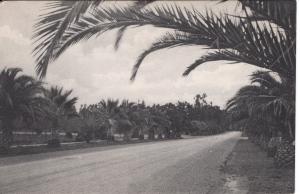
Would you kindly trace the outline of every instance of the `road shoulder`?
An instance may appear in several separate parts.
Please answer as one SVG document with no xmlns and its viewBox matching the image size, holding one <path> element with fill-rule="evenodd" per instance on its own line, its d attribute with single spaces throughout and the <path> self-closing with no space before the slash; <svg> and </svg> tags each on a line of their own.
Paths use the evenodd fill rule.
<svg viewBox="0 0 300 194">
<path fill-rule="evenodd" d="M 294 169 L 281 168 L 281 169 L 276 168 L 273 164 L 273 159 L 268 157 L 266 153 L 259 148 L 259 147 L 252 143 L 248 139 L 244 138 L 238 141 L 232 152 L 228 157 L 221 170 L 225 175 L 225 180 L 224 191 L 221 193 L 237 193 L 241 194 L 246 193 L 256 194 L 263 193 L 275 193 L 279 194 L 280 193 L 285 194 L 294 192 L 294 181 L 295 173 Z"/>
</svg>

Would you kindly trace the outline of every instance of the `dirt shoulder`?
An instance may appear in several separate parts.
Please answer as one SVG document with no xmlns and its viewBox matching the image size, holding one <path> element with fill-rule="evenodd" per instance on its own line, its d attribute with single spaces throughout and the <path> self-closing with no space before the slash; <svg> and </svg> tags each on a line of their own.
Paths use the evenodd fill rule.
<svg viewBox="0 0 300 194">
<path fill-rule="evenodd" d="M 256 194 L 261 193 L 259 194 L 268 193 L 273 194 L 278 193 L 285 194 L 294 192 L 294 181 L 295 173 L 294 169 L 281 168 L 276 168 L 273 164 L 273 159 L 268 157 L 266 153 L 263 151 L 256 145 L 251 143 L 248 139 L 244 138 L 239 140 L 234 148 L 232 153 L 228 157 L 224 165 L 221 170 L 225 175 L 226 178 L 224 187 L 225 193 L 237 193 L 241 194 L 243 193 Z"/>
</svg>

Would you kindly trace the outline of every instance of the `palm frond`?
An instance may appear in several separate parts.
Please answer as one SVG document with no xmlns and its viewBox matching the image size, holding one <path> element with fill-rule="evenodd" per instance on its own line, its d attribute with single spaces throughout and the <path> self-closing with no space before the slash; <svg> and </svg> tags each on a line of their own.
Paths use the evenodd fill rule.
<svg viewBox="0 0 300 194">
<path fill-rule="evenodd" d="M 255 71 L 249 76 L 251 76 L 250 81 L 251 79 L 251 84 L 257 83 L 258 84 L 262 87 L 269 89 L 275 88 L 279 88 L 281 84 L 280 81 L 276 80 L 275 77 L 270 74 L 272 72 L 268 71 Z"/>
<path fill-rule="evenodd" d="M 291 98 L 293 94 L 292 90 L 287 89 L 287 83 L 284 77 L 280 77 L 280 81 L 276 79 L 272 76 L 270 71 L 255 71 L 251 76 L 252 85 L 245 86 L 238 91 L 235 96 L 228 101 L 226 105 L 226 110 L 231 113 L 235 115 L 236 110 L 240 110 L 247 111 L 249 119 L 254 119 L 258 120 L 262 118 L 270 118 L 279 122 L 284 126 L 291 126 L 294 121 L 294 102 Z M 258 83 L 258 86 L 253 84 Z"/>
<path fill-rule="evenodd" d="M 52 53 L 56 50 L 59 43 L 64 35 L 65 32 L 71 24 L 79 20 L 79 19 L 89 8 L 98 6 L 102 2 L 101 1 L 57 1 L 51 2 L 47 4 L 46 9 L 51 10 L 50 12 L 40 16 L 40 19 L 34 27 L 35 31 L 33 38 L 35 41 L 36 45 L 32 53 L 37 56 L 36 60 L 37 64 L 36 69 L 41 78 L 45 76 L 48 64 L 53 60 Z M 43 44 L 39 43 L 43 42 Z"/>
<path fill-rule="evenodd" d="M 190 74 L 194 69 L 203 64 L 207 62 L 216 61 L 230 61 L 235 63 L 242 62 L 248 63 L 259 67 L 265 68 L 265 64 L 264 64 L 257 60 L 258 59 L 254 56 L 252 56 L 247 53 L 239 53 L 238 51 L 230 50 L 223 50 L 219 51 L 211 52 L 207 54 L 202 56 L 192 64 L 189 66 L 187 68 L 183 74 L 183 76 L 186 76 Z"/>
<path fill-rule="evenodd" d="M 256 1 L 250 0 L 239 0 L 239 1 L 243 8 L 247 7 L 253 12 L 251 17 L 247 17 L 250 19 L 254 19 L 256 20 L 258 19 L 262 21 L 270 21 L 276 24 L 287 32 L 295 36 L 296 28 L 296 1 L 292 0 L 280 1 L 274 1 L 260 0 Z"/>
<path fill-rule="evenodd" d="M 48 100 L 51 107 L 57 114 L 60 114 L 57 116 L 61 116 L 63 115 L 68 116 L 72 115 L 77 112 L 76 111 L 74 107 L 78 99 L 79 98 L 75 97 L 71 98 L 72 90 L 64 90 L 63 87 L 53 86 L 51 88 L 45 91 L 45 96 Z"/>
<path fill-rule="evenodd" d="M 145 58 L 150 54 L 156 51 L 167 48 L 171 48 L 186 45 L 184 46 L 191 45 L 199 45 L 199 41 L 201 41 L 201 39 L 199 39 L 197 35 L 190 34 L 186 33 L 177 32 L 173 33 L 167 33 L 161 38 L 157 41 L 153 43 L 150 47 L 141 54 L 139 56 L 136 63 L 133 68 L 131 78 L 132 82 L 135 79 L 140 66 Z"/>
<path fill-rule="evenodd" d="M 82 40 L 86 40 L 95 35 L 99 35 L 111 29 L 120 28 L 115 46 L 117 47 L 122 36 L 127 27 L 132 26 L 152 25 L 159 27 L 173 29 L 182 33 L 188 34 L 190 36 L 185 36 L 185 40 L 179 37 L 173 38 L 173 43 L 167 41 L 172 39 L 172 37 L 167 38 L 163 36 L 163 41 L 160 40 L 156 42 L 147 50 L 141 54 L 133 70 L 131 80 L 133 80 L 142 61 L 150 53 L 160 49 L 171 47 L 175 45 L 181 45 L 175 41 L 182 41 L 182 45 L 186 45 L 189 40 L 193 40 L 194 44 L 201 45 L 216 49 L 233 49 L 243 56 L 240 57 L 236 54 L 229 53 L 225 51 L 226 55 L 222 54 L 224 58 L 237 58 L 240 63 L 244 57 L 249 61 L 242 62 L 248 62 L 254 65 L 272 70 L 279 73 L 283 73 L 288 76 L 294 76 L 291 70 L 295 69 L 295 50 L 294 39 L 287 37 L 279 30 L 269 26 L 263 25 L 259 25 L 258 21 L 250 22 L 243 19 L 233 20 L 226 16 L 216 16 L 211 13 L 204 15 L 194 10 L 192 11 L 174 6 L 162 6 L 158 7 L 139 9 L 134 7 L 120 8 L 102 8 L 91 13 L 91 15 L 83 17 L 66 31 L 59 45 L 51 57 L 54 60 L 60 56 L 68 47 Z M 213 58 L 206 56 L 202 58 L 209 58 L 212 62 Z M 38 65 L 42 69 L 45 65 Z M 191 67 L 197 67 L 196 64 Z M 185 75 L 189 74 L 185 71 Z"/>
<path fill-rule="evenodd" d="M 124 36 L 124 34 L 125 30 L 126 32 L 127 26 L 123 26 L 125 27 L 121 27 L 118 31 L 116 40 L 114 46 L 115 50 L 117 50 L 118 49 L 123 36 Z"/>
<path fill-rule="evenodd" d="M 41 98 L 42 92 L 42 82 L 36 81 L 33 77 L 25 75 L 19 74 L 23 70 L 19 68 L 4 68 L 0 73 L 0 118 L 5 120 L 9 120 L 17 118 L 22 118 L 26 119 L 35 120 L 36 114 L 38 114 L 38 105 L 37 100 Z"/>
<path fill-rule="evenodd" d="M 279 118 L 283 118 L 287 116 L 290 109 L 291 105 L 287 100 L 281 97 L 279 97 L 267 103 L 264 108 L 268 111 L 275 115 L 275 116 Z"/>
<path fill-rule="evenodd" d="M 148 5 L 156 1 L 157 0 L 137 0 L 139 1 L 135 2 L 134 6 L 136 6 L 140 8 L 143 8 Z"/>
</svg>

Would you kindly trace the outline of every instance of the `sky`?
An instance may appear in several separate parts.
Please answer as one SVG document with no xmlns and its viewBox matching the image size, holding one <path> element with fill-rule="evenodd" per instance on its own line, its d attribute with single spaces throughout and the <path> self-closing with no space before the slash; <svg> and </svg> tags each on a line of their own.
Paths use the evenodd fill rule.
<svg viewBox="0 0 300 194">
<path fill-rule="evenodd" d="M 205 64 L 195 70 L 187 77 L 181 76 L 187 66 L 209 51 L 200 46 L 180 47 L 162 50 L 149 55 L 142 64 L 136 79 L 132 84 L 129 80 L 132 68 L 138 56 L 156 40 L 169 30 L 147 26 L 138 28 L 134 28 L 127 30 L 118 50 L 113 49 L 117 31 L 109 31 L 101 36 L 75 45 L 70 48 L 56 61 L 50 64 L 45 80 L 50 86 L 54 85 L 62 86 L 66 89 L 73 89 L 73 95 L 79 98 L 78 105 L 96 103 L 103 99 L 112 98 L 116 99 L 145 100 L 146 104 L 186 101 L 193 102 L 194 95 L 206 92 L 208 100 L 219 106 L 223 107 L 230 98 L 243 86 L 249 84 L 249 75 L 258 68 L 247 64 L 231 64 L 225 61 L 213 62 Z M 0 70 L 6 67 L 19 67 L 23 69 L 24 73 L 35 76 L 35 62 L 31 52 L 33 48 L 32 40 L 33 26 L 38 18 L 39 14 L 44 13 L 43 8 L 47 3 L 46 1 L 7 1 L 0 4 Z M 175 2 L 180 6 L 189 8 L 193 7 L 201 11 L 212 9 L 215 12 L 232 13 L 236 3 L 232 1 L 218 5 L 215 1 L 192 1 L 190 2 Z"/>
</svg>

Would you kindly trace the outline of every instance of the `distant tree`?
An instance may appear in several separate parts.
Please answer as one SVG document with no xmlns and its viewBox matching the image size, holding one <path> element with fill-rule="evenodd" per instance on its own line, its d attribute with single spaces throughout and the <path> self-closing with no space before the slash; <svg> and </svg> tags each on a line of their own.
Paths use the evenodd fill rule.
<svg viewBox="0 0 300 194">
<path fill-rule="evenodd" d="M 44 94 L 46 99 L 48 100 L 48 118 L 51 119 L 52 123 L 52 133 L 56 133 L 59 128 L 61 122 L 78 115 L 76 111 L 75 105 L 78 99 L 77 97 L 70 97 L 71 93 L 72 95 L 72 90 L 65 90 L 61 87 L 55 86 L 45 90 Z"/>
<path fill-rule="evenodd" d="M 88 143 L 92 138 L 93 134 L 101 134 L 101 138 L 103 138 L 103 132 L 101 126 L 102 128 L 103 124 L 99 119 L 100 115 L 101 116 L 98 105 L 94 104 L 90 105 L 81 105 L 80 109 L 79 110 L 79 115 L 81 122 L 82 120 L 83 125 L 81 126 L 80 135 L 84 136 L 85 139 Z"/>
<path fill-rule="evenodd" d="M 114 138 L 114 133 L 116 132 L 111 126 L 111 121 L 115 119 L 117 117 L 120 110 L 119 109 L 119 100 L 108 99 L 106 100 L 101 100 L 98 104 L 100 110 L 102 114 L 102 117 L 100 118 L 102 123 L 106 123 L 108 127 L 107 128 L 107 138 L 109 139 Z"/>
<path fill-rule="evenodd" d="M 167 110 L 165 106 L 159 105 L 158 104 L 152 106 L 150 112 L 151 110 L 151 119 L 157 126 L 158 131 L 158 135 L 159 137 L 163 135 L 164 135 L 164 138 L 170 138 L 170 136 L 171 122 L 169 117 L 167 113 Z"/>
</svg>

